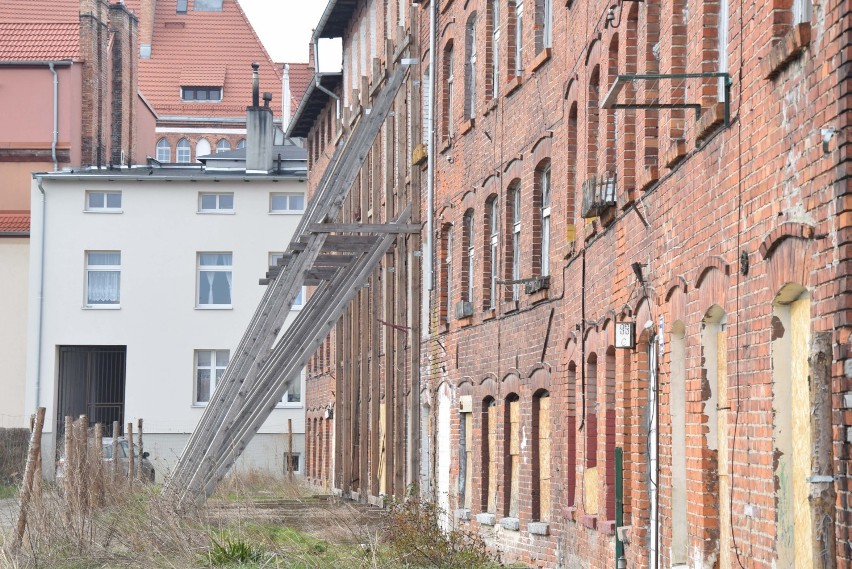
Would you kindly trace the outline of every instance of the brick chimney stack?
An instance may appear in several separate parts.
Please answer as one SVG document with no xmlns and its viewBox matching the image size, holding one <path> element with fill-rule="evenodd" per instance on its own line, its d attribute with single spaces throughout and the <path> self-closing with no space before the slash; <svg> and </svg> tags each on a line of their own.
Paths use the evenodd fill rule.
<svg viewBox="0 0 852 569">
<path fill-rule="evenodd" d="M 133 163 L 137 129 L 136 112 L 136 100 L 138 89 L 138 61 L 136 56 L 138 48 L 138 19 L 130 13 L 124 4 L 112 4 L 110 8 L 110 23 L 113 34 L 111 49 L 111 76 L 110 80 L 111 96 L 110 135 L 110 163 L 126 166 Z"/>
<path fill-rule="evenodd" d="M 139 19 L 139 49 L 140 57 L 144 59 L 149 59 L 151 55 L 155 14 L 156 8 L 156 0 L 141 0 Z"/>
<path fill-rule="evenodd" d="M 108 45 L 109 41 L 109 6 L 106 0 L 80 0 L 80 50 L 82 62 L 82 99 L 81 166 L 99 166 L 104 165 L 108 156 L 108 129 L 109 103 L 107 95 L 109 91 L 108 79 L 109 69 Z"/>
</svg>

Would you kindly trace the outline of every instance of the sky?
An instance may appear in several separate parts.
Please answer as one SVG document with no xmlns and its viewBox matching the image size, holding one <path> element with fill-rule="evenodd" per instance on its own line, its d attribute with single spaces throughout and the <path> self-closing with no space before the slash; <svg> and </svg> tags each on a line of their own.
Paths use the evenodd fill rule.
<svg viewBox="0 0 852 569">
<path fill-rule="evenodd" d="M 308 47 L 313 29 L 318 22 L 327 4 L 326 0 L 239 0 L 239 4 L 244 10 L 272 59 L 277 62 L 308 62 Z"/>
</svg>

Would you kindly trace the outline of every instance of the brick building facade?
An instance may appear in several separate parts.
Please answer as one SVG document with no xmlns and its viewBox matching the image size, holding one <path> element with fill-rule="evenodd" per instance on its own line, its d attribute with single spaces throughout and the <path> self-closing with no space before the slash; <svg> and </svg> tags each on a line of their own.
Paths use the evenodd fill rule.
<svg viewBox="0 0 852 569">
<path fill-rule="evenodd" d="M 356 302 L 319 358 L 327 377 L 308 380 L 307 395 L 318 411 L 334 402 L 335 435 L 316 427 L 334 447 L 334 461 L 325 448 L 314 472 L 335 487 L 353 491 L 354 472 L 371 475 L 375 448 L 360 471 L 339 464 L 366 451 L 356 436 L 341 444 L 340 421 L 356 415 L 361 433 L 405 433 L 423 474 L 420 487 L 448 512 L 446 524 L 477 531 L 506 559 L 541 567 L 613 568 L 622 554 L 628 567 L 850 567 L 849 444 L 852 370 L 849 273 L 852 214 L 847 168 L 848 7 L 842 2 L 742 3 L 665 1 L 564 3 L 545 0 L 433 1 L 414 5 L 408 19 L 414 37 L 412 79 L 436 84 L 434 101 L 425 100 L 411 83 L 412 111 L 434 106 L 434 201 L 433 272 L 426 274 L 429 323 L 418 363 L 411 365 L 412 348 L 396 354 L 397 371 L 411 366 L 411 421 L 422 425 L 422 437 L 404 422 L 384 429 L 382 407 L 368 398 L 370 346 L 363 333 L 378 329 L 369 298 Z M 348 14 L 333 0 L 328 9 L 349 20 L 348 31 L 385 19 L 382 6 L 362 1 Z M 343 94 L 371 81 L 352 82 L 347 76 L 369 76 L 352 47 L 344 49 Z M 412 165 L 409 182 L 426 221 L 426 163 Z M 356 222 L 370 205 L 356 183 L 346 219 Z M 416 113 L 412 112 L 411 161 L 424 157 Z M 429 11 L 435 9 L 436 54 L 429 54 Z M 328 148 L 321 142 L 310 176 L 317 180 Z M 390 155 L 380 153 L 376 178 L 383 180 Z M 412 294 L 406 310 L 416 317 L 419 300 Z M 618 75 L 664 75 L 618 82 Z M 365 296 L 386 290 L 374 280 Z M 315 127 L 308 141 L 327 140 Z M 375 37 L 370 29 L 343 37 Z M 396 326 L 407 321 L 390 309 Z"/>
<path fill-rule="evenodd" d="M 307 477 L 355 499 L 381 505 L 383 495 L 403 496 L 418 477 L 417 423 L 417 399 L 419 375 L 421 268 L 420 235 L 401 235 L 369 282 L 369 286 L 361 291 L 308 365 L 306 385 L 307 409 Z M 343 73 L 315 75 L 297 110 L 287 136 L 305 137 L 309 163 L 309 191 L 314 191 L 334 151 L 364 116 L 385 85 L 387 76 L 405 59 L 417 53 L 416 36 L 412 42 L 411 30 L 416 29 L 406 2 L 391 2 L 379 13 L 376 2 L 329 3 L 314 38 L 341 37 L 343 42 Z M 395 220 L 409 208 L 409 222 L 419 224 L 421 191 L 419 169 L 411 170 L 411 141 L 419 136 L 419 105 L 421 85 L 412 71 L 396 96 L 390 112 L 370 150 L 344 206 L 340 221 L 346 223 L 386 223 Z"/>
</svg>

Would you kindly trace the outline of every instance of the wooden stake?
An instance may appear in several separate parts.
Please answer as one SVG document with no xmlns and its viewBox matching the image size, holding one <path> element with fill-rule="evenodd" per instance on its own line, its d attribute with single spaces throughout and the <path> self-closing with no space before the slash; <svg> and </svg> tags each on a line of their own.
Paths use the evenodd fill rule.
<svg viewBox="0 0 852 569">
<path fill-rule="evenodd" d="M 135 474 L 135 460 L 134 453 L 133 430 L 133 425 L 131 421 L 127 425 L 128 458 L 128 471 L 127 476 L 130 481 L 131 487 Z"/>
<path fill-rule="evenodd" d="M 120 474 L 120 465 L 118 457 L 118 450 L 119 422 L 115 420 L 112 425 L 112 451 L 113 473 L 113 480 L 119 479 Z"/>
<path fill-rule="evenodd" d="M 142 458 L 144 446 L 143 445 L 143 419 L 139 417 L 138 422 L 138 441 L 139 453 L 138 451 L 139 458 L 138 473 L 138 477 L 140 481 L 144 481 L 145 473 L 142 464 L 143 458 Z"/>
<path fill-rule="evenodd" d="M 65 416 L 65 461 L 64 470 L 65 492 L 66 502 L 72 498 L 75 486 L 74 483 L 75 448 L 74 441 L 74 422 L 72 416 Z"/>
<path fill-rule="evenodd" d="M 46 410 L 43 406 L 37 409 L 37 416 L 30 440 L 27 460 L 25 469 L 24 480 L 21 496 L 21 502 L 16 531 L 12 546 L 13 552 L 20 548 L 27 522 L 27 512 L 32 492 L 34 475 L 35 475 L 37 464 L 37 457 L 41 452 L 41 440 Z"/>
<path fill-rule="evenodd" d="M 292 426 L 292 419 L 288 419 L 288 444 L 287 461 L 287 465 L 286 469 L 288 474 L 288 478 L 292 481 L 293 477 L 292 458 L 293 447 Z"/>
<path fill-rule="evenodd" d="M 95 470 L 95 476 L 93 482 L 93 490 L 89 493 L 93 496 L 94 506 L 98 507 L 103 503 L 104 485 L 103 450 L 103 426 L 100 422 L 95 425 L 95 448 L 94 450 L 96 463 Z"/>
</svg>

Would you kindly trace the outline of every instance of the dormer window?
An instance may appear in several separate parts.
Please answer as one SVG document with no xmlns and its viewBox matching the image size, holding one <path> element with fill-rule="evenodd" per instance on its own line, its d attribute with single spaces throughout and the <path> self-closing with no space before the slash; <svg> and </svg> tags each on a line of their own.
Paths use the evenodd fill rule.
<svg viewBox="0 0 852 569">
<path fill-rule="evenodd" d="M 181 97 L 183 101 L 202 102 L 219 102 L 222 98 L 222 87 L 203 87 L 185 86 L 181 88 Z"/>
</svg>

